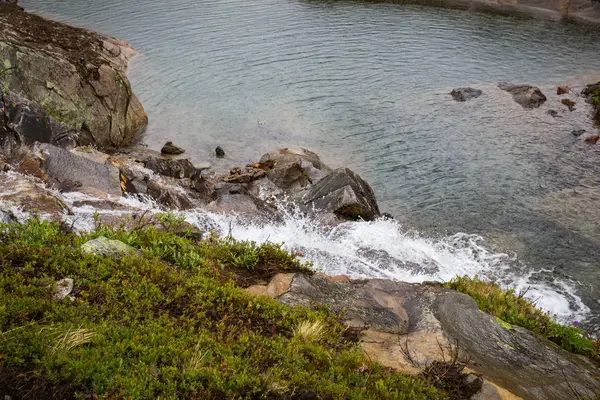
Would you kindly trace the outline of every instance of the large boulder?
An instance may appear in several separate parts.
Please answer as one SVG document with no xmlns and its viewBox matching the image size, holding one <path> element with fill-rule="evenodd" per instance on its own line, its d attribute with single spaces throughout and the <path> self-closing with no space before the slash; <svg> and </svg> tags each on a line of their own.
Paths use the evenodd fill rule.
<svg viewBox="0 0 600 400">
<path fill-rule="evenodd" d="M 315 184 L 329 173 L 332 170 L 324 164 L 316 153 L 303 148 L 282 148 L 270 152 L 262 156 L 260 163 L 273 163 L 273 167 L 268 171 L 267 176 L 275 185 L 281 189 L 291 191 L 298 191 L 303 189 L 309 184 Z"/>
<path fill-rule="evenodd" d="M 94 144 L 101 147 L 118 147 L 131 144 L 147 123 L 147 117 L 141 104 L 133 93 L 129 81 L 125 75 L 128 59 L 135 52 L 123 41 L 86 30 L 51 21 L 23 11 L 13 6 L 0 4 L 0 60 L 3 60 L 1 80 L 4 88 L 3 94 L 18 93 L 13 106 L 10 115 L 21 115 L 25 117 L 24 125 L 19 128 L 26 141 L 39 140 L 57 144 L 63 143 Z"/>
<path fill-rule="evenodd" d="M 460 102 L 464 102 L 471 99 L 481 96 L 483 92 L 481 90 L 467 87 L 468 88 L 461 88 L 453 89 L 450 93 L 454 100 Z"/>
<path fill-rule="evenodd" d="M 139 251 L 132 247 L 118 240 L 112 240 L 102 236 L 98 237 L 98 238 L 88 241 L 81 246 L 81 250 L 85 253 L 108 257 L 119 258 L 129 255 L 134 255 L 139 253 Z"/>
<path fill-rule="evenodd" d="M 121 196 L 122 191 L 121 187 L 120 170 L 113 165 L 100 163 L 72 152 L 46 143 L 35 145 L 33 152 L 21 163 L 18 171 L 33 175 L 43 180 L 47 183 L 56 185 L 67 182 L 77 182 L 79 188 L 85 188 L 95 189 L 95 193 L 112 196 Z"/>
<path fill-rule="evenodd" d="M 348 168 L 341 168 L 332 172 L 312 186 L 308 192 L 304 195 L 303 199 L 305 206 L 324 212 L 331 212 L 342 218 L 352 220 L 362 219 L 367 221 L 372 220 L 380 216 L 380 212 L 373 191 L 367 182 Z"/>
<path fill-rule="evenodd" d="M 406 373 L 420 374 L 429 367 L 436 365 L 461 364 L 484 377 L 486 384 L 478 386 L 484 391 L 477 399 L 517 399 L 505 390 L 525 399 L 561 400 L 574 398 L 576 393 L 585 398 L 600 390 L 600 369 L 588 359 L 566 352 L 553 343 L 525 329 L 507 324 L 479 310 L 474 300 L 470 297 L 435 284 L 413 284 L 383 280 L 353 280 L 316 275 L 295 274 L 294 276 L 275 277 L 269 285 L 249 287 L 248 292 L 273 297 L 284 304 L 309 306 L 315 304 L 325 305 L 342 315 L 349 330 L 359 329 L 362 348 L 372 360 Z M 488 381 L 498 384 L 501 388 L 490 385 Z M 277 290 L 270 290 L 277 283 Z"/>
<path fill-rule="evenodd" d="M 536 108 L 543 104 L 547 99 L 545 95 L 541 91 L 538 87 L 533 86 L 529 85 L 509 84 L 504 82 L 497 85 L 502 90 L 506 91 L 512 95 L 514 101 L 521 105 L 525 108 Z"/>
</svg>

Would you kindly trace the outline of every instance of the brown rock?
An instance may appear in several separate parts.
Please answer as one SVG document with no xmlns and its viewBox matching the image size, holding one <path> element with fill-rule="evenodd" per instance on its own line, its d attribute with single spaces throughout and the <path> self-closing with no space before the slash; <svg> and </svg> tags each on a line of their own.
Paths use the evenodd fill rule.
<svg viewBox="0 0 600 400">
<path fill-rule="evenodd" d="M 557 89 L 557 95 L 569 94 L 571 90 L 568 86 L 559 86 Z"/>
<path fill-rule="evenodd" d="M 37 120 L 32 119 L 31 132 L 43 132 L 47 143 L 69 146 L 92 143 L 102 147 L 119 147 L 131 144 L 138 134 L 143 131 L 147 123 L 147 116 L 140 102 L 133 93 L 126 75 L 128 57 L 134 52 L 125 42 L 87 30 L 70 26 L 22 11 L 16 7 L 1 6 L 0 17 L 0 57 L 8 67 L 3 72 L 2 81 L 7 92 L 21 94 L 30 108 L 41 108 L 47 113 Z M 63 136 L 69 136 L 66 144 L 59 138 Z"/>
<path fill-rule="evenodd" d="M 596 144 L 596 142 L 600 139 L 600 135 L 599 134 L 596 134 L 589 136 L 584 139 L 585 142 L 591 144 Z"/>
<path fill-rule="evenodd" d="M 521 105 L 525 108 L 537 108 L 547 100 L 546 96 L 543 94 L 539 88 L 529 85 L 519 85 L 504 83 L 498 83 L 499 88 L 512 94 L 514 101 Z"/>
<path fill-rule="evenodd" d="M 575 110 L 574 106 L 576 105 L 576 102 L 569 99 L 562 99 L 561 102 L 564 105 L 568 107 L 569 111 L 571 111 Z"/>
<path fill-rule="evenodd" d="M 172 141 L 167 141 L 162 148 L 161 151 L 162 154 L 175 155 L 183 154 L 186 150 L 182 148 L 173 144 Z"/>
</svg>

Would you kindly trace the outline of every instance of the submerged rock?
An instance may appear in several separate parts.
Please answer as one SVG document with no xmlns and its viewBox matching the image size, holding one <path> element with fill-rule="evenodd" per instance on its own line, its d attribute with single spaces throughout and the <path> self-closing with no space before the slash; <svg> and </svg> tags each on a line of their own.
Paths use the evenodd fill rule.
<svg viewBox="0 0 600 400">
<path fill-rule="evenodd" d="M 547 99 L 545 95 L 541 91 L 538 87 L 536 87 L 529 85 L 520 85 L 510 84 L 502 82 L 497 85 L 502 90 L 509 92 L 513 96 L 513 100 L 525 108 L 536 108 L 543 104 Z"/>
<path fill-rule="evenodd" d="M 81 247 L 82 251 L 86 253 L 110 257 L 119 258 L 125 256 L 139 253 L 139 251 L 128 245 L 118 240 L 111 240 L 105 237 L 101 236 L 83 244 Z"/>
<path fill-rule="evenodd" d="M 4 62 L 2 70 L 3 95 L 12 97 L 11 117 L 18 114 L 24 117 L 23 124 L 15 128 L 24 134 L 24 138 L 29 141 L 38 140 L 58 145 L 89 144 L 94 144 L 101 147 L 118 147 L 131 144 L 139 132 L 143 130 L 148 120 L 142 106 L 133 92 L 125 74 L 129 56 L 135 53 L 127 43 L 114 38 L 49 20 L 37 15 L 25 12 L 14 6 L 0 4 L 0 58 Z"/>
<path fill-rule="evenodd" d="M 482 91 L 478 89 L 468 87 L 466 88 L 461 88 L 453 89 L 450 93 L 454 100 L 460 102 L 464 102 L 471 99 L 476 98 L 482 95 Z"/>
<path fill-rule="evenodd" d="M 225 156 L 225 152 L 221 146 L 218 146 L 215 150 L 216 157 L 219 158 L 224 158 Z"/>
<path fill-rule="evenodd" d="M 173 144 L 172 141 L 167 141 L 163 146 L 161 150 L 161 154 L 176 155 L 183 154 L 186 150 L 182 148 Z"/>
<path fill-rule="evenodd" d="M 558 116 L 558 112 L 555 110 L 549 110 L 548 109 L 547 114 L 553 117 L 554 118 L 556 118 Z"/>
<path fill-rule="evenodd" d="M 371 188 L 363 179 L 348 168 L 341 168 L 334 171 L 316 183 L 303 198 L 304 204 L 322 212 L 331 212 L 343 218 L 352 220 L 363 219 L 369 221 L 374 219 L 380 216 L 380 212 L 373 192 Z"/>
<path fill-rule="evenodd" d="M 564 105 L 568 107 L 569 111 L 574 111 L 575 109 L 576 102 L 569 99 L 562 99 L 561 102 Z"/>
<path fill-rule="evenodd" d="M 599 134 L 596 134 L 589 136 L 584 139 L 585 142 L 591 144 L 596 144 L 599 139 L 600 139 L 600 135 Z"/>
<path fill-rule="evenodd" d="M 586 130 L 584 129 L 581 129 L 577 130 L 573 130 L 571 133 L 573 136 L 578 137 L 586 133 Z"/>
</svg>

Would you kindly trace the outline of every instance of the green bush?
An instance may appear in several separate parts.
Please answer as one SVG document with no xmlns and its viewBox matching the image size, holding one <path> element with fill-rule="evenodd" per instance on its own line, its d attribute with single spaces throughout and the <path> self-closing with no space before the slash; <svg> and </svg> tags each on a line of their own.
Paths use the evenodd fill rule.
<svg viewBox="0 0 600 400">
<path fill-rule="evenodd" d="M 252 398 L 287 399 L 315 393 L 322 399 L 436 399 L 444 396 L 424 381 L 398 374 L 368 360 L 355 344 L 343 339 L 344 328 L 336 316 L 324 309 L 289 307 L 265 297 L 251 297 L 236 283 L 240 272 L 268 275 L 283 271 L 306 270 L 306 266 L 276 245 L 241 242 L 212 236 L 196 242 L 179 230 L 148 226 L 130 231 L 99 226 L 90 234 L 75 234 L 58 224 L 33 219 L 23 225 L 0 225 L 0 395 L 35 398 L 170 398 Z M 79 247 L 88 240 L 102 235 L 125 242 L 142 251 L 117 259 L 83 253 Z M 56 280 L 73 278 L 74 288 L 69 297 L 60 300 L 55 296 Z"/>
</svg>

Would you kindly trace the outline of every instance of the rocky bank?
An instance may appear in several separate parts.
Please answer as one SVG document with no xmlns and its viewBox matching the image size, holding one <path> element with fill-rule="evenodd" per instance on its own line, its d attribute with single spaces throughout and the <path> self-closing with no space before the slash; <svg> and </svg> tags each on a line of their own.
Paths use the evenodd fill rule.
<svg viewBox="0 0 600 400">
<path fill-rule="evenodd" d="M 287 207 L 293 207 L 325 224 L 376 219 L 382 215 L 371 187 L 359 175 L 347 168 L 330 169 L 314 152 L 300 148 L 281 148 L 268 153 L 255 162 L 220 175 L 179 156 L 183 149 L 162 154 L 141 148 L 123 148 L 133 143 L 147 122 L 147 118 L 125 75 L 128 59 L 134 50 L 120 40 L 50 21 L 25 12 L 12 5 L 0 3 L 0 55 L 3 61 L 1 97 L 0 141 L 2 152 L 0 163 L 0 221 L 15 221 L 14 209 L 38 213 L 50 219 L 60 220 L 72 211 L 63 193 L 75 191 L 82 195 L 73 205 L 104 209 L 119 210 L 120 214 L 104 214 L 102 222 L 118 226 L 135 220 L 137 212 L 119 201 L 123 195 L 152 201 L 166 209 L 199 209 L 251 218 L 279 219 Z M 411 284 L 381 280 L 363 280 L 296 273 L 277 275 L 270 281 L 248 287 L 246 291 L 258 296 L 269 296 L 289 305 L 322 304 L 341 314 L 349 329 L 355 329 L 366 355 L 383 365 L 407 373 L 420 374 L 424 369 L 450 360 L 470 372 L 471 392 L 458 398 L 487 399 L 573 399 L 573 393 L 589 397 L 600 390 L 600 369 L 591 360 L 567 352 L 545 339 L 523 328 L 508 325 L 481 311 L 470 297 L 434 284 Z M 535 107 L 546 99 L 530 86 L 503 85 L 525 107 Z M 598 86 L 591 86 L 585 94 L 598 110 Z"/>
<path fill-rule="evenodd" d="M 15 5 L 0 3 L 0 89 L 0 111 L 4 117 L 0 119 L 1 147 L 9 148 L 38 141 L 71 148 L 77 145 L 94 145 L 104 149 L 130 145 L 143 130 L 147 122 L 147 117 L 141 104 L 133 92 L 125 73 L 129 58 L 136 52 L 126 43 L 118 39 L 45 19 L 33 14 L 25 12 Z"/>
</svg>

